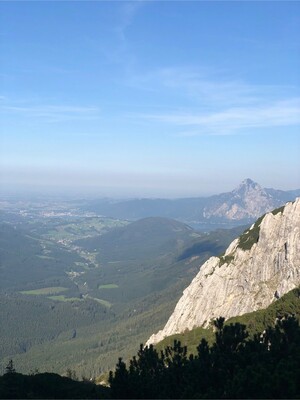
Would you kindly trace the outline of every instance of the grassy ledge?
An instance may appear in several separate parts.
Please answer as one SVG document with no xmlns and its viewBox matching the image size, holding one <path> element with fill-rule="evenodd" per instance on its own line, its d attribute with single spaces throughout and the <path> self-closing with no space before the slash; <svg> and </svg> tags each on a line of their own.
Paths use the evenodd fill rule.
<svg viewBox="0 0 300 400">
<path fill-rule="evenodd" d="M 260 226 L 265 214 L 262 216 L 257 220 L 252 228 L 248 229 L 240 236 L 239 241 L 238 248 L 240 248 L 243 250 L 250 250 L 254 244 L 258 242 L 260 230 Z"/>
</svg>

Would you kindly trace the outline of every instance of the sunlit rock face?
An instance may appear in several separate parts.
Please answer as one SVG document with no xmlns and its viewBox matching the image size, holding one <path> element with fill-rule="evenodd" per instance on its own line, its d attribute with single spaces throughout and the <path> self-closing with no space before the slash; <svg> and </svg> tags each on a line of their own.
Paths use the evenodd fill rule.
<svg viewBox="0 0 300 400">
<path fill-rule="evenodd" d="M 223 217 L 232 220 L 238 220 L 250 218 L 256 218 L 266 212 L 270 211 L 279 205 L 279 202 L 274 199 L 270 194 L 257 183 L 250 179 L 246 179 L 235 189 L 230 194 L 229 198 L 225 198 L 223 202 L 220 200 L 204 209 L 203 216 L 208 219 L 212 217 Z"/>
<path fill-rule="evenodd" d="M 213 319 L 222 316 L 226 318 L 265 308 L 278 298 L 300 285 L 300 197 L 295 202 L 286 204 L 282 209 L 267 214 L 257 222 L 239 238 L 233 241 L 228 248 L 223 257 L 212 257 L 200 267 L 200 271 L 183 293 L 164 329 L 151 336 L 146 344 L 157 343 L 167 336 L 200 326 L 207 327 Z"/>
</svg>

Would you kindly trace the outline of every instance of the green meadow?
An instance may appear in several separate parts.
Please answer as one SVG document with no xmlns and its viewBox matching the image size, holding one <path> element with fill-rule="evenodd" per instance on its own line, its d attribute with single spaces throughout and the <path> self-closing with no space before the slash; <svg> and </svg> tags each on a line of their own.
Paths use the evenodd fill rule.
<svg viewBox="0 0 300 400">
<path fill-rule="evenodd" d="M 100 285 L 99 284 L 98 289 L 114 289 L 120 287 L 116 284 L 105 284 L 104 285 Z"/>
<path fill-rule="evenodd" d="M 47 287 L 38 289 L 22 291 L 19 293 L 30 295 L 46 295 L 46 296 L 58 294 L 68 290 L 67 288 L 63 287 Z"/>
</svg>

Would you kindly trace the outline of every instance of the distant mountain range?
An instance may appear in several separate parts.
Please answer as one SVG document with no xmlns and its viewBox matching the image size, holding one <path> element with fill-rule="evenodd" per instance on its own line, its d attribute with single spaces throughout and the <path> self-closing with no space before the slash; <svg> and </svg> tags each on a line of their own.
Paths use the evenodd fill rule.
<svg viewBox="0 0 300 400">
<path fill-rule="evenodd" d="M 99 214 L 116 218 L 135 220 L 148 217 L 164 217 L 176 219 L 189 224 L 194 227 L 201 227 L 208 230 L 215 229 L 218 225 L 227 227 L 249 223 L 265 213 L 284 204 L 288 201 L 292 201 L 298 196 L 300 196 L 300 189 L 287 191 L 263 188 L 257 183 L 250 179 L 246 179 L 236 188 L 233 191 L 208 197 L 190 198 L 170 200 L 168 199 L 138 199 L 122 201 L 110 200 L 107 199 L 95 201 L 87 207 L 89 211 L 93 211 Z"/>
</svg>

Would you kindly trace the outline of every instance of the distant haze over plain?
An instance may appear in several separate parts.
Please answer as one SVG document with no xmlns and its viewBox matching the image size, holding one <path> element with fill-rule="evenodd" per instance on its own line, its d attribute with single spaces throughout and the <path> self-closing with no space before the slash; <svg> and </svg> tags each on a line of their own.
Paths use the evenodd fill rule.
<svg viewBox="0 0 300 400">
<path fill-rule="evenodd" d="M 243 177 L 239 180 L 234 176 L 225 177 L 203 178 L 195 176 L 188 177 L 181 176 L 177 177 L 173 176 L 145 176 L 127 175 L 101 177 L 97 178 L 96 174 L 77 174 L 73 172 L 66 174 L 62 173 L 58 174 L 51 173 L 47 176 L 37 176 L 34 182 L 22 178 L 19 182 L 11 183 L 7 181 L 0 186 L 0 195 L 12 194 L 55 195 L 79 198 L 92 197 L 123 198 L 174 198 L 204 197 L 227 192 L 231 192 L 247 177 Z M 269 182 L 263 182 L 258 179 L 253 179 L 263 187 L 284 190 L 288 190 L 299 189 L 300 187 L 288 182 L 284 182 L 281 186 Z"/>
</svg>

